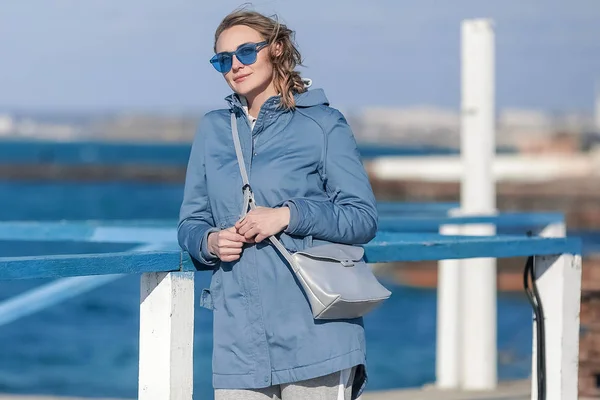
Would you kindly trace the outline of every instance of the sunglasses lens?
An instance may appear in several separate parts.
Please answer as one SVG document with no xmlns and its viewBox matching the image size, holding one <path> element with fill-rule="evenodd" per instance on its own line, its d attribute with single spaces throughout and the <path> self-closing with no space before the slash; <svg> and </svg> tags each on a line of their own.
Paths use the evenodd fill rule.
<svg viewBox="0 0 600 400">
<path fill-rule="evenodd" d="M 256 49 L 256 45 L 246 45 L 241 47 L 236 51 L 236 55 L 241 63 L 248 65 L 254 63 L 256 60 L 257 53 Z"/>
<path fill-rule="evenodd" d="M 231 69 L 232 63 L 232 58 L 230 55 L 216 54 L 210 61 L 211 63 L 218 72 L 222 73 L 226 73 Z"/>
</svg>

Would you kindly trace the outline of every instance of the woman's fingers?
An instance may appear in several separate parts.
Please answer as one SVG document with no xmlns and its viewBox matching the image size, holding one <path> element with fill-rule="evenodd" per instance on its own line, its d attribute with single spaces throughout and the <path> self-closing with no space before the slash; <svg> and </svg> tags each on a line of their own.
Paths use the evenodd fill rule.
<svg viewBox="0 0 600 400">
<path fill-rule="evenodd" d="M 252 237 L 256 235 L 257 231 L 261 229 L 260 226 L 263 224 L 256 221 L 255 221 L 244 224 L 237 232 L 247 238 L 249 237 L 248 232 L 252 231 L 255 233 L 250 236 Z"/>
<path fill-rule="evenodd" d="M 254 241 L 257 243 L 259 243 L 266 239 L 269 236 L 267 235 L 262 234 L 258 234 L 254 237 Z"/>
<path fill-rule="evenodd" d="M 235 229 L 238 230 L 247 223 L 246 215 L 245 217 L 237 221 L 234 226 Z"/>
<path fill-rule="evenodd" d="M 238 255 L 242 253 L 242 249 L 241 248 L 225 247 L 226 248 L 221 248 L 220 251 L 221 255 Z"/>
<path fill-rule="evenodd" d="M 255 225 L 251 224 L 245 224 L 238 229 L 238 233 L 243 236 L 250 230 L 254 228 Z"/>
<path fill-rule="evenodd" d="M 254 242 L 256 242 L 255 237 L 259 234 L 259 230 L 257 228 L 253 228 L 246 232 L 244 236 L 245 236 L 246 240 Z"/>
<path fill-rule="evenodd" d="M 242 240 L 245 238 L 241 237 L 243 239 L 239 240 L 231 240 L 224 238 L 219 238 L 217 245 L 221 248 L 230 248 L 228 247 L 237 248 L 242 248 L 244 243 Z"/>
<path fill-rule="evenodd" d="M 263 241 L 271 235 L 268 226 L 273 214 L 271 209 L 264 208 L 250 213 L 240 220 L 232 227 L 220 231 L 216 245 L 218 247 L 219 257 L 222 261 L 234 261 L 239 259 L 244 243 L 254 243 Z M 266 220 L 259 224 L 256 218 L 261 218 Z"/>
<path fill-rule="evenodd" d="M 240 257 L 244 243 L 251 242 L 244 237 L 245 236 L 239 234 L 234 227 L 229 227 L 231 228 L 224 229 L 218 232 L 213 245 L 214 249 L 213 251 L 221 261 L 229 262 L 234 261 L 240 258 Z"/>
<path fill-rule="evenodd" d="M 237 232 L 235 227 L 232 227 L 221 231 L 220 234 L 219 239 L 229 240 L 229 241 L 242 243 L 246 241 L 243 235 L 238 232 Z"/>
</svg>

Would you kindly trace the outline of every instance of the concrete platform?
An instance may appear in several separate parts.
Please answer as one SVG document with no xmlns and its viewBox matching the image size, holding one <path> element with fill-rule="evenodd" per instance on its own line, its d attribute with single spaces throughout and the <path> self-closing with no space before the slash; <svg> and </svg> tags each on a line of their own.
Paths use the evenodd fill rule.
<svg viewBox="0 0 600 400">
<path fill-rule="evenodd" d="M 432 387 L 383 391 L 367 391 L 361 396 L 360 400 L 530 400 L 530 381 L 510 381 L 512 382 L 501 383 L 496 391 L 492 392 L 473 392 L 451 391 L 441 391 Z M 27 396 L 7 395 L 0 395 L 0 400 L 118 400 L 116 399 L 91 399 L 64 397 Z"/>
<path fill-rule="evenodd" d="M 360 400 L 529 400 L 531 395 L 530 382 L 529 380 L 505 382 L 499 384 L 498 389 L 492 392 L 482 392 L 476 391 L 470 392 L 450 390 L 439 390 L 432 386 L 421 388 L 399 390 L 381 391 L 366 392 L 361 396 Z"/>
<path fill-rule="evenodd" d="M 404 389 L 384 391 L 368 391 L 363 394 L 359 400 L 530 400 L 530 381 L 526 380 L 521 381 L 512 381 L 500 383 L 498 389 L 492 392 L 478 392 L 450 391 L 438 390 L 432 386 L 422 388 Z M 0 400 L 118 400 L 120 399 L 98 398 L 91 399 L 87 398 L 59 397 L 53 396 L 30 396 L 8 395 L 0 395 Z M 584 398 L 580 397 L 579 400 L 593 400 L 590 398 Z"/>
</svg>

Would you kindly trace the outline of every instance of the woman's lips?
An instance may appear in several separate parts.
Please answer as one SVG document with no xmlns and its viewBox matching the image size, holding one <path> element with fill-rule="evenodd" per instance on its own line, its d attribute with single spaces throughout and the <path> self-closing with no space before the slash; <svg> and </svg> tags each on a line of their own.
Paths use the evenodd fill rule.
<svg viewBox="0 0 600 400">
<path fill-rule="evenodd" d="M 243 81 L 251 74 L 247 74 L 239 76 L 235 78 L 234 77 L 234 82 L 238 83 Z"/>
</svg>

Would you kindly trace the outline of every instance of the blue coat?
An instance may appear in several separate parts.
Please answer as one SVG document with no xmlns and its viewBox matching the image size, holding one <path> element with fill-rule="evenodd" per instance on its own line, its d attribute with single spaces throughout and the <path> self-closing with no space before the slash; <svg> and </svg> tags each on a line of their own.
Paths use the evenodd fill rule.
<svg viewBox="0 0 600 400">
<path fill-rule="evenodd" d="M 235 262 L 220 262 L 207 251 L 207 234 L 234 225 L 242 213 L 242 184 L 231 134 L 230 112 L 236 113 L 243 154 L 257 205 L 269 207 L 289 206 L 291 216 L 289 225 L 279 238 L 291 252 L 330 242 L 364 245 L 374 237 L 377 229 L 376 202 L 352 132 L 343 115 L 330 106 L 322 89 L 314 89 L 295 96 L 297 107 L 292 112 L 277 108 L 278 96 L 265 101 L 252 130 L 237 95 L 227 97 L 230 109 L 211 111 L 202 118 L 191 150 L 178 229 L 179 245 L 189 253 L 197 269 L 213 271 L 210 288 L 202 291 L 201 305 L 214 311 L 213 384 L 215 388 L 245 389 L 263 387 L 313 378 L 359 365 L 354 382 L 354 398 L 362 391 L 366 382 L 366 355 L 363 319 L 327 321 L 314 320 L 308 303 L 290 268 L 268 241 L 253 245 L 245 245 L 240 259 Z"/>
</svg>

